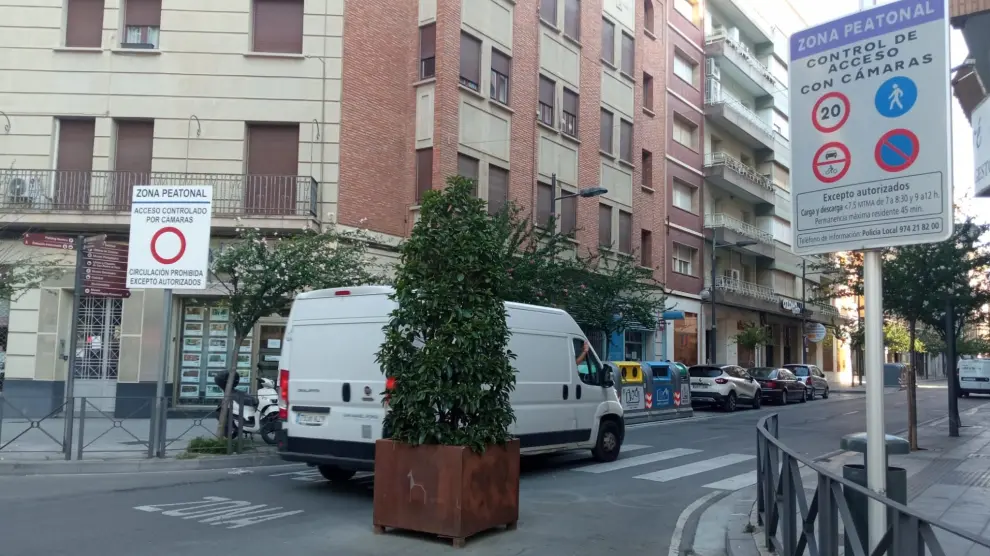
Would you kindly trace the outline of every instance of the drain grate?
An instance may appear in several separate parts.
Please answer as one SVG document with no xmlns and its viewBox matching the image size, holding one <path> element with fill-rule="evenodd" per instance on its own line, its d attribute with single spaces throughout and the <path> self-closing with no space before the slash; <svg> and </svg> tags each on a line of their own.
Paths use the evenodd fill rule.
<svg viewBox="0 0 990 556">
<path fill-rule="evenodd" d="M 944 484 L 959 486 L 986 488 L 990 488 L 990 471 L 969 472 L 961 471 L 952 471 L 942 475 L 941 482 Z"/>
</svg>

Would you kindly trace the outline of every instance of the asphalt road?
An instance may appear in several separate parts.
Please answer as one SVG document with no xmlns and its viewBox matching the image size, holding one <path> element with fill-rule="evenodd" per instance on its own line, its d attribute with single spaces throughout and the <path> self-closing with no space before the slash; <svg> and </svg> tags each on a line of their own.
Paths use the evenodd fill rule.
<svg viewBox="0 0 990 556">
<path fill-rule="evenodd" d="M 344 485 L 331 485 L 304 466 L 209 471 L 73 476 L 0 477 L 0 553 L 4 556 L 131 556 L 136 553 L 148 556 L 210 556 L 231 553 L 241 556 L 269 556 L 289 553 L 320 553 L 347 556 L 390 554 L 564 555 L 666 554 L 680 513 L 702 497 L 716 498 L 755 482 L 755 423 L 762 415 L 778 411 L 782 438 L 789 446 L 814 457 L 837 449 L 841 435 L 865 430 L 864 395 L 834 395 L 828 400 L 726 414 L 701 411 L 694 420 L 648 426 L 634 426 L 628 432 L 622 458 L 612 465 L 597 465 L 584 453 L 525 461 L 521 489 L 521 519 L 516 532 L 497 532 L 475 538 L 459 551 L 436 539 L 393 533 L 375 536 L 371 530 L 371 478 L 358 478 Z M 945 416 L 946 391 L 942 389 L 919 390 L 920 422 Z M 899 393 L 885 396 L 888 433 L 906 429 L 905 395 Z M 961 411 L 990 399 L 960 399 Z"/>
</svg>

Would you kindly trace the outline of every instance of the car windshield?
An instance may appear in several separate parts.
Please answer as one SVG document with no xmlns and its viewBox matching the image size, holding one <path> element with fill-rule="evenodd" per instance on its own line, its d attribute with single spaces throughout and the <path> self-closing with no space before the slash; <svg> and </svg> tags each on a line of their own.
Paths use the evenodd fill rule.
<svg viewBox="0 0 990 556">
<path fill-rule="evenodd" d="M 795 365 L 788 365 L 784 367 L 788 369 L 797 376 L 809 376 L 810 372 L 809 368 L 805 366 Z"/>
<path fill-rule="evenodd" d="M 697 366 L 689 368 L 689 373 L 691 377 L 702 378 L 715 378 L 720 376 L 723 372 L 720 367 L 704 366 Z"/>
<path fill-rule="evenodd" d="M 748 369 L 749 374 L 755 378 L 768 378 L 775 375 L 776 369 L 774 368 L 760 367 L 758 368 L 754 368 Z"/>
</svg>

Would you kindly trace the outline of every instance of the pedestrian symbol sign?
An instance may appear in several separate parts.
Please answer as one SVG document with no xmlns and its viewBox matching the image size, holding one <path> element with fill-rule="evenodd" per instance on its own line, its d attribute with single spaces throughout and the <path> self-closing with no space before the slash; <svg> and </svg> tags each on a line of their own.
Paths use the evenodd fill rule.
<svg viewBox="0 0 990 556">
<path fill-rule="evenodd" d="M 906 129 L 895 129 L 885 134 L 879 139 L 875 148 L 875 158 L 878 165 L 887 172 L 900 172 L 906 170 L 917 160 L 919 152 L 919 141 L 917 136 L 912 132 Z"/>
<path fill-rule="evenodd" d="M 837 142 L 831 142 L 822 146 L 815 154 L 815 161 L 813 171 L 818 180 L 824 183 L 833 183 L 841 179 L 845 176 L 850 167 L 851 157 L 849 150 L 844 144 Z"/>
<path fill-rule="evenodd" d="M 918 91 L 915 81 L 905 76 L 897 76 L 884 81 L 877 90 L 874 101 L 877 111 L 883 116 L 889 118 L 897 118 L 909 112 L 917 101 Z"/>
</svg>

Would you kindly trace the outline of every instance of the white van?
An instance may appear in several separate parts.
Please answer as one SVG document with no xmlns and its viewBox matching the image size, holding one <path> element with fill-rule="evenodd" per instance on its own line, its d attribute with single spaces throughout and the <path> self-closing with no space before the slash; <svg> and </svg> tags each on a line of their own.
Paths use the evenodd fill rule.
<svg viewBox="0 0 990 556">
<path fill-rule="evenodd" d="M 396 304 L 388 298 L 393 288 L 382 286 L 363 286 L 312 291 L 298 295 L 292 306 L 280 358 L 280 412 L 284 422 L 277 441 L 280 456 L 286 461 L 303 462 L 317 467 L 328 480 L 347 480 L 358 471 L 373 471 L 376 439 L 383 438 L 382 424 L 385 413 L 381 398 L 387 384 L 375 356 L 384 340 L 383 328 Z M 618 457 L 625 430 L 623 411 L 609 373 L 591 349 L 579 370 L 576 360 L 587 340 L 573 318 L 563 310 L 506 302 L 511 337 L 508 348 L 518 357 L 512 362 L 518 376 L 511 400 L 516 419 L 511 433 L 520 440 L 523 455 L 589 448 L 597 460 L 613 461 Z"/>
<path fill-rule="evenodd" d="M 958 394 L 961 398 L 970 394 L 990 394 L 990 359 L 963 359 L 958 362 L 959 388 Z"/>
</svg>

